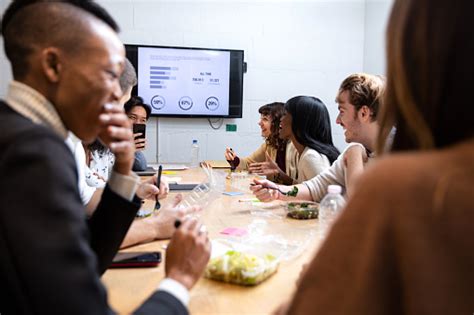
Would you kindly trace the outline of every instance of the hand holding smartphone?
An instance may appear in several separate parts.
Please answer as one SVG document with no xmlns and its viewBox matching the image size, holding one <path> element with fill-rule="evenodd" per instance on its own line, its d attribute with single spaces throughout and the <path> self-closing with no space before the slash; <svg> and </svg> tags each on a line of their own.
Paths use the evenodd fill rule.
<svg viewBox="0 0 474 315">
<path fill-rule="evenodd" d="M 133 134 L 137 134 L 140 133 L 140 135 L 138 135 L 134 138 L 137 139 L 142 139 L 146 138 L 146 124 L 133 124 Z"/>
<path fill-rule="evenodd" d="M 145 148 L 146 130 L 146 124 L 133 124 L 133 132 L 134 136 L 135 146 L 137 150 L 141 150 Z"/>
</svg>

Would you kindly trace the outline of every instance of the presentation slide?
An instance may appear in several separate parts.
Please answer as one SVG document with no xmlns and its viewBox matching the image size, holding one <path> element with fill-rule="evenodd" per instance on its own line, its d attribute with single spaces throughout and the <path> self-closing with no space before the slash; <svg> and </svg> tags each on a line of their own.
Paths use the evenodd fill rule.
<svg viewBox="0 0 474 315">
<path fill-rule="evenodd" d="M 166 115 L 189 115 L 224 116 L 229 114 L 229 90 L 230 52 L 226 51 L 181 49 L 138 47 L 138 95 L 152 106 L 152 113 Z"/>
</svg>

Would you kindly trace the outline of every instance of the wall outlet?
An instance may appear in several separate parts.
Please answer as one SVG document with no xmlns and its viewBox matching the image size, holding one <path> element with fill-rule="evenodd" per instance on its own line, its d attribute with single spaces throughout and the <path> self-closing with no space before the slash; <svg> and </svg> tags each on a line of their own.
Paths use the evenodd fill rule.
<svg viewBox="0 0 474 315">
<path fill-rule="evenodd" d="M 236 132 L 237 130 L 237 125 L 235 124 L 226 124 L 226 131 L 229 132 Z"/>
</svg>

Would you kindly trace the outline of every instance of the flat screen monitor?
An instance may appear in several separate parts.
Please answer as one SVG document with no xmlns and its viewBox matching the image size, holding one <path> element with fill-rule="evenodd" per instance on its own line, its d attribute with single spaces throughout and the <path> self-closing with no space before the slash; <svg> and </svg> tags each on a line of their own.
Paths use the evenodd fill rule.
<svg viewBox="0 0 474 315">
<path fill-rule="evenodd" d="M 132 95 L 137 95 L 143 98 L 152 108 L 152 116 L 183 117 L 208 117 L 241 118 L 242 114 L 244 60 L 244 50 L 217 49 L 182 47 L 174 47 L 139 45 L 125 45 L 127 57 L 137 70 L 138 84 L 132 91 Z"/>
</svg>

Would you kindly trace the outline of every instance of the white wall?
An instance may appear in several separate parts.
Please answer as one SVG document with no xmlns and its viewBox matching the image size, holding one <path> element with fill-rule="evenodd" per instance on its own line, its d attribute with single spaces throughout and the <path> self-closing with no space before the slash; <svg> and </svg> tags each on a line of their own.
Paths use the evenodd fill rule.
<svg viewBox="0 0 474 315">
<path fill-rule="evenodd" d="M 231 146 L 238 153 L 244 155 L 249 154 L 261 144 L 258 125 L 258 107 L 268 102 L 285 101 L 293 96 L 306 94 L 318 96 L 328 105 L 333 122 L 336 116 L 335 93 L 340 82 L 347 74 L 363 70 L 365 1 L 348 1 L 312 1 L 300 2 L 278 1 L 245 2 L 229 1 L 210 2 L 202 1 L 186 2 L 152 1 L 101 1 L 118 20 L 122 27 L 121 37 L 124 42 L 162 45 L 241 49 L 245 50 L 245 59 L 248 64 L 248 71 L 244 78 L 244 118 L 224 121 L 237 124 L 237 132 L 226 132 L 224 128 L 212 130 L 206 119 L 178 119 L 160 118 L 158 122 L 159 144 L 159 162 L 188 162 L 191 142 L 194 138 L 199 140 L 202 159 L 222 159 L 225 146 Z M 343 148 L 344 143 L 340 127 L 334 126 L 334 132 L 337 144 Z M 155 160 L 154 138 L 150 137 L 150 146 L 146 153 L 150 161 Z M 149 125 L 155 127 L 157 119 L 152 119 Z"/>
<path fill-rule="evenodd" d="M 198 139 L 201 150 L 201 159 L 223 159 L 224 146 L 230 146 L 242 156 L 250 153 L 262 143 L 257 123 L 259 106 L 274 101 L 285 101 L 295 95 L 314 95 L 322 99 L 327 105 L 331 115 L 335 144 L 342 149 L 345 145 L 341 128 L 334 123 L 337 113 L 337 105 L 333 102 L 340 82 L 350 73 L 364 71 L 382 73 L 384 68 L 383 38 L 384 24 L 391 0 L 275 1 L 248 1 L 223 0 L 219 1 L 103 0 L 98 2 L 105 6 L 121 25 L 121 38 L 126 43 L 237 49 L 245 49 L 245 60 L 248 64 L 248 71 L 244 77 L 244 106 L 242 119 L 226 119 L 221 130 L 212 130 L 206 119 L 152 118 L 147 127 L 148 147 L 145 153 L 150 162 L 176 162 L 189 162 L 192 139 Z M 0 96 L 4 95 L 10 76 L 8 67 L 2 50 L 0 57 Z M 225 132 L 225 123 L 237 123 L 237 132 Z M 6 0 L 1 0 L 3 10 Z"/>
<path fill-rule="evenodd" d="M 385 55 L 385 31 L 393 1 L 394 0 L 366 0 L 365 23 L 364 58 L 364 71 L 370 73 L 379 74 L 383 74 L 386 72 Z"/>
</svg>

